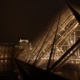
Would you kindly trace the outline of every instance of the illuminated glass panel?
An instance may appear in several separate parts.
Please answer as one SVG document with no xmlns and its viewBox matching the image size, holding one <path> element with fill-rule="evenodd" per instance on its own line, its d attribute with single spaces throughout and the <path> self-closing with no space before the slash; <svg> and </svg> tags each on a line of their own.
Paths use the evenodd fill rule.
<svg viewBox="0 0 80 80">
<path fill-rule="evenodd" d="M 34 45 L 34 47 L 32 51 L 30 51 L 29 52 L 27 48 L 21 53 L 23 55 L 21 55 L 17 58 L 25 61 L 31 64 L 33 64 L 35 61 L 35 66 L 45 69 L 46 69 L 46 66 L 49 59 L 49 57 L 51 50 L 52 44 L 55 36 L 57 25 L 58 27 L 58 31 L 56 35 L 56 39 L 54 48 L 53 53 L 51 60 L 51 66 L 52 64 L 52 63 L 56 62 L 72 45 L 80 38 L 80 26 L 78 22 L 73 14 L 69 8 L 67 7 L 66 9 L 62 11 L 60 16 L 58 14 L 58 17 L 54 20 L 56 21 L 53 21 L 44 34 L 41 35 L 39 39 L 38 38 L 36 42 L 35 40 L 32 44 Z M 74 55 L 79 56 L 78 58 L 80 58 L 79 54 L 79 50 L 80 51 L 79 49 Z M 75 60 L 73 61 L 72 59 L 68 59 L 72 62 L 70 63 L 74 63 Z M 75 62 L 75 63 L 79 63 L 79 61 Z M 58 23 L 59 20 L 59 25 Z M 60 17 L 60 19 L 58 18 Z M 47 34 L 47 38 L 46 36 Z M 43 44 L 44 42 L 44 46 Z M 27 54 L 27 50 L 28 52 Z"/>
</svg>

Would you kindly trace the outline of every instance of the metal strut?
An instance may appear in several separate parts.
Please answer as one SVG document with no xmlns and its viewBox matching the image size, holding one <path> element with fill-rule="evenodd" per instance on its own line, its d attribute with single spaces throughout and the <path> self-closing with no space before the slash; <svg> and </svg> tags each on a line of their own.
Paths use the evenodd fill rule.
<svg viewBox="0 0 80 80">
<path fill-rule="evenodd" d="M 80 15 L 71 5 L 67 2 L 68 7 L 69 7 L 72 12 L 79 23 L 80 23 Z"/>
<path fill-rule="evenodd" d="M 37 63 L 37 59 L 40 53 L 40 52 L 42 49 L 45 43 L 49 33 L 52 27 L 53 26 L 51 26 L 48 31 L 46 35 L 45 34 L 45 38 L 41 47 L 39 50 L 35 60 L 33 64 L 34 65 Z"/>
<path fill-rule="evenodd" d="M 67 52 L 62 55 L 60 59 L 57 59 L 59 60 L 55 62 L 48 70 L 49 71 L 50 71 L 54 70 L 57 65 L 69 54 L 70 54 L 70 53 L 74 48 L 75 50 L 75 47 L 80 45 L 80 39 L 72 46 L 71 47 L 68 51 L 67 49 Z"/>
<path fill-rule="evenodd" d="M 58 30 L 60 18 L 61 16 L 61 14 L 60 14 L 57 26 L 55 33 L 55 34 L 52 44 L 51 51 L 48 62 L 47 67 L 47 71 L 49 69 L 51 61 L 51 58 L 54 50 L 54 54 L 55 53 L 54 49 L 56 40 Z"/>
</svg>

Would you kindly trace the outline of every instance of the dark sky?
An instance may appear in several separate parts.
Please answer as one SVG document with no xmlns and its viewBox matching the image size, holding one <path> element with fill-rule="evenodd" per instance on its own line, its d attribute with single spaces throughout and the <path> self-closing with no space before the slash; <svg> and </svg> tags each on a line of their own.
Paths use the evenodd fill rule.
<svg viewBox="0 0 80 80">
<path fill-rule="evenodd" d="M 11 43 L 18 42 L 19 39 L 21 38 L 25 38 L 30 40 L 31 41 L 41 34 L 49 24 L 52 20 L 54 17 L 54 16 L 58 15 L 58 13 L 60 9 L 62 6 L 63 4 L 64 6 L 63 0 L 1 0 L 0 3 L 0 43 L 5 42 L 5 43 L 7 42 Z"/>
</svg>

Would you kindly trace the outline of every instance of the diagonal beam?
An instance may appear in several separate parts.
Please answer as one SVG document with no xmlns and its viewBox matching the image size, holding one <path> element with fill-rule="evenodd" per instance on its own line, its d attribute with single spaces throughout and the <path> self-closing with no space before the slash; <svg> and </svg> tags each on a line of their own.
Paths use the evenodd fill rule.
<svg viewBox="0 0 80 80">
<path fill-rule="evenodd" d="M 57 59 L 59 60 L 55 62 L 48 70 L 49 71 L 53 71 L 51 70 L 55 69 L 55 67 L 66 57 L 69 53 L 70 55 L 70 53 L 74 48 L 80 44 L 80 39 L 68 50 L 67 51 L 67 52 L 62 55 L 60 59 Z"/>
<path fill-rule="evenodd" d="M 55 54 L 55 47 L 54 49 L 56 40 L 58 29 L 59 29 L 59 25 L 61 14 L 60 14 L 57 26 L 54 37 L 51 48 L 51 52 L 49 56 L 49 59 L 47 65 L 47 71 L 49 69 L 51 61 L 52 55 Z M 53 52 L 54 50 L 54 54 Z"/>
<path fill-rule="evenodd" d="M 68 2 L 67 4 L 68 6 L 72 12 L 79 23 L 80 23 L 80 15 Z"/>
<path fill-rule="evenodd" d="M 70 53 L 67 57 L 66 55 L 65 59 L 55 68 L 58 69 L 62 66 L 63 66 L 66 61 L 73 55 L 76 51 L 77 50 L 80 48 L 80 46 L 79 44 L 76 48 L 76 49 L 74 49 L 72 53 Z"/>
</svg>

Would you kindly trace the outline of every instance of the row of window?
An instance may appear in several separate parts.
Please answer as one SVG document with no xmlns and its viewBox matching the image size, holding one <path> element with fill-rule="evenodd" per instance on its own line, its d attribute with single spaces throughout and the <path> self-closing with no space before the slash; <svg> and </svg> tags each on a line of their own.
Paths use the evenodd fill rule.
<svg viewBox="0 0 80 80">
<path fill-rule="evenodd" d="M 5 53 L 11 52 L 12 50 L 12 48 L 10 47 L 0 46 L 0 52 Z"/>
<path fill-rule="evenodd" d="M 0 59 L 5 58 L 10 58 L 11 57 L 9 53 L 7 54 L 2 54 L 2 52 L 0 55 Z"/>
</svg>

